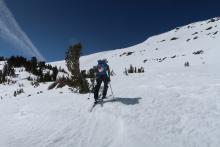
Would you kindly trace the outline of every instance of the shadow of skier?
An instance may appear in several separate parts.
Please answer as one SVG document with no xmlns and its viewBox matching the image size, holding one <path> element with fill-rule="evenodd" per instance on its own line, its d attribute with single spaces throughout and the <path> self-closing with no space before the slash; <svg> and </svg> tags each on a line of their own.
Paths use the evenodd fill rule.
<svg viewBox="0 0 220 147">
<path fill-rule="evenodd" d="M 109 100 L 105 100 L 104 99 L 103 104 L 111 102 L 113 103 L 117 102 L 121 103 L 125 105 L 134 105 L 139 104 L 140 99 L 143 99 L 141 97 L 133 98 L 124 98 L 116 97 L 113 99 Z"/>
</svg>

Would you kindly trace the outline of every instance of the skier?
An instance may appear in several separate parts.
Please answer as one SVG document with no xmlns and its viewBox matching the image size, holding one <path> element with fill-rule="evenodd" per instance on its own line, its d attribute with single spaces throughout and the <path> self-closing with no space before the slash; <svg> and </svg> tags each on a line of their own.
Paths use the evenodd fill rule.
<svg viewBox="0 0 220 147">
<path fill-rule="evenodd" d="M 106 98 L 106 96 L 108 88 L 108 84 L 110 81 L 110 69 L 108 63 L 107 65 L 108 61 L 105 59 L 101 60 L 98 60 L 98 63 L 96 73 L 96 85 L 94 91 L 94 95 L 95 103 L 96 105 L 99 96 L 98 93 L 99 95 L 99 90 L 102 83 L 103 81 L 104 83 L 104 89 L 102 95 L 102 99 Z"/>
</svg>

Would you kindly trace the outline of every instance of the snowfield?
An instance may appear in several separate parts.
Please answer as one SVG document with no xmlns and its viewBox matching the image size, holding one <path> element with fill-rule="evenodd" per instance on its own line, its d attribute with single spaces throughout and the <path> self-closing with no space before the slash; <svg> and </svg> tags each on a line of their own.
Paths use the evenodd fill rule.
<svg viewBox="0 0 220 147">
<path fill-rule="evenodd" d="M 219 56 L 220 51 L 219 47 L 220 37 L 218 33 L 220 30 L 220 22 L 219 18 L 215 18 L 209 20 L 191 24 L 151 38 L 140 44 L 129 48 L 103 52 L 85 56 L 80 59 L 82 69 L 88 69 L 96 65 L 96 61 L 101 58 L 107 58 L 111 69 L 117 74 L 111 78 L 111 84 L 115 97 L 115 101 L 111 98 L 105 100 L 103 106 L 97 105 L 91 113 L 89 110 L 93 103 L 93 96 L 88 94 L 82 95 L 73 93 L 66 87 L 60 89 L 46 90 L 51 83 L 45 83 L 35 88 L 24 78 L 30 75 L 24 72 L 18 73 L 18 83 L 11 85 L 0 85 L 0 146 L 3 147 L 220 147 L 220 60 Z M 137 67 L 144 67 L 145 73 L 130 74 L 127 76 L 123 73 L 125 68 L 129 68 L 130 64 Z M 19 88 L 19 83 L 23 85 L 24 93 L 14 98 L 13 91 Z M 58 61 L 50 64 L 65 67 L 65 61 Z M 184 63 L 189 62 L 190 67 L 184 67 Z M 110 96 L 111 92 L 109 87 L 108 93 Z M 201 49 L 203 52 L 198 53 Z M 196 35 L 198 39 L 194 39 Z"/>
</svg>

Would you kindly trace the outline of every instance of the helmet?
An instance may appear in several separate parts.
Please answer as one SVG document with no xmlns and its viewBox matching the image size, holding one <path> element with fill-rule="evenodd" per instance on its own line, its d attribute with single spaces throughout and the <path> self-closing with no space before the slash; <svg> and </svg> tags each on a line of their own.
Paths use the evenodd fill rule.
<svg viewBox="0 0 220 147">
<path fill-rule="evenodd" d="M 108 63 L 107 59 L 105 58 L 101 60 L 98 60 L 98 64 L 104 63 Z"/>
<path fill-rule="evenodd" d="M 108 60 L 105 58 L 101 60 L 105 63 L 108 63 Z"/>
<path fill-rule="evenodd" d="M 98 60 L 98 64 L 101 64 L 103 61 L 102 60 Z"/>
</svg>

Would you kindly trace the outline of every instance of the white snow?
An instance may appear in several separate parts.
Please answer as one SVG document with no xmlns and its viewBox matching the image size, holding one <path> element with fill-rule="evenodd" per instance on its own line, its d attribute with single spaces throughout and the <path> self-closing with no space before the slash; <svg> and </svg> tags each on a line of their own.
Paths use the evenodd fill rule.
<svg viewBox="0 0 220 147">
<path fill-rule="evenodd" d="M 18 77 L 24 77 L 25 72 L 21 73 L 17 78 L 18 82 L 24 84 L 23 90 L 26 92 L 13 98 L 13 91 L 18 89 L 18 84 L 10 85 L 0 85 L 0 95 L 3 99 L 0 102 L 0 146 L 5 147 L 117 147 L 213 147 L 220 147 L 220 71 L 219 45 L 220 37 L 218 33 L 213 35 L 213 32 L 220 31 L 220 21 L 216 18 L 215 22 L 208 23 L 209 20 L 190 24 L 190 28 L 183 26 L 179 30 L 175 30 L 153 37 L 138 45 L 123 49 L 98 53 L 82 57 L 80 60 L 82 69 L 88 69 L 96 65 L 96 61 L 101 58 L 107 58 L 110 66 L 116 74 L 111 80 L 111 85 L 116 98 L 115 102 L 110 99 L 105 102 L 103 106 L 97 105 L 90 114 L 89 110 L 93 102 L 93 95 L 88 99 L 89 94 L 82 95 L 73 93 L 66 87 L 59 89 L 47 90 L 50 83 L 41 84 L 38 88 L 33 88 L 28 81 Z M 131 65 L 145 68 L 145 73 L 124 75 L 123 70 Z M 58 61 L 51 64 L 65 68 L 65 61 Z M 204 54 L 194 55 L 192 52 L 203 50 Z M 160 63 L 153 59 L 168 57 Z M 187 67 L 183 66 L 187 60 L 191 66 Z M 127 57 L 125 52 L 135 52 Z M 176 40 L 169 40 L 174 37 L 180 38 Z M 214 27 L 209 30 L 205 30 L 210 26 Z M 44 93 L 37 94 L 40 90 Z M 198 35 L 198 39 L 192 38 Z M 111 94 L 110 88 L 107 94 Z M 212 35 L 206 35 L 211 32 Z M 196 35 L 191 34 L 198 32 Z M 188 38 L 192 39 L 187 42 Z M 144 63 L 145 59 L 149 60 Z M 170 58 L 175 55 L 175 58 Z M 160 42 L 165 39 L 166 41 Z"/>
</svg>

